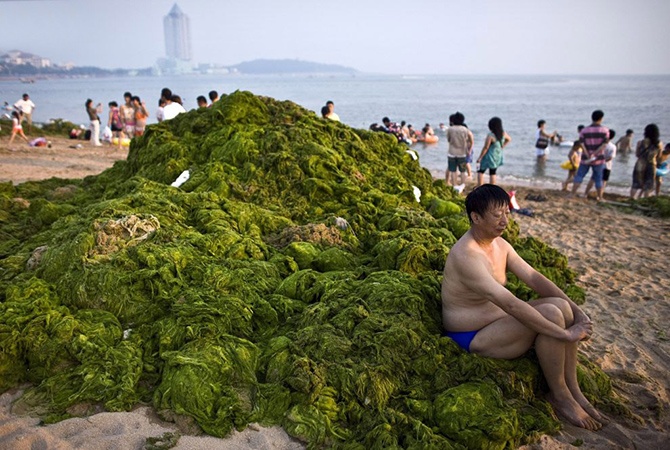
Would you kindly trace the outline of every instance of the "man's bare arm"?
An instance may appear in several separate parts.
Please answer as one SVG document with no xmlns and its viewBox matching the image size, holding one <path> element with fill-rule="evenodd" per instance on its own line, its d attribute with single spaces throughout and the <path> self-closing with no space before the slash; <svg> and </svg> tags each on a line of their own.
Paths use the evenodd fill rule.
<svg viewBox="0 0 670 450">
<path fill-rule="evenodd" d="M 545 318 L 534 308 L 524 301 L 516 297 L 507 289 L 495 280 L 488 269 L 490 264 L 484 255 L 473 252 L 459 254 L 456 266 L 458 271 L 457 275 L 468 281 L 468 287 L 478 296 L 493 303 L 537 333 L 547 335 L 561 340 L 568 341 L 578 340 L 572 333 Z"/>
<path fill-rule="evenodd" d="M 508 247 L 507 266 L 508 270 L 515 274 L 519 279 L 525 283 L 541 297 L 556 297 L 565 299 L 570 305 L 576 323 L 589 323 L 590 319 L 567 295 L 550 280 L 540 273 L 519 256 L 510 244 L 505 241 L 505 245 Z"/>
</svg>

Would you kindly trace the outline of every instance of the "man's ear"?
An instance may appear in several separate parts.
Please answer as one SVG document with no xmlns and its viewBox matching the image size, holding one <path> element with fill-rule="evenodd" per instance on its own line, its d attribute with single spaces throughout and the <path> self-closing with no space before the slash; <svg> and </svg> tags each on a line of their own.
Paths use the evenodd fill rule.
<svg viewBox="0 0 670 450">
<path fill-rule="evenodd" d="M 471 211 L 470 216 L 472 223 L 478 224 L 481 219 L 481 216 L 476 212 L 472 212 Z"/>
</svg>

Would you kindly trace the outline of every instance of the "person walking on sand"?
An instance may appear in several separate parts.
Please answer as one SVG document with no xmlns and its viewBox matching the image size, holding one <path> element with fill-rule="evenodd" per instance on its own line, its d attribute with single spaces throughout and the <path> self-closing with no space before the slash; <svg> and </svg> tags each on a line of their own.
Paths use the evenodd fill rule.
<svg viewBox="0 0 670 450">
<path fill-rule="evenodd" d="M 490 132 L 487 136 L 484 145 L 477 161 L 478 169 L 477 186 L 482 186 L 485 172 L 489 169 L 489 178 L 491 184 L 496 184 L 497 168 L 503 165 L 503 148 L 511 142 L 511 137 L 504 131 L 501 118 L 494 117 L 489 120 L 488 125 Z"/>
<path fill-rule="evenodd" d="M 657 124 L 648 124 L 644 130 L 644 140 L 638 141 L 635 154 L 636 154 L 637 160 L 634 167 L 632 185 L 630 195 L 631 199 L 635 199 L 641 197 L 647 197 L 654 188 L 657 167 L 663 148 L 663 144 L 660 140 L 660 133 Z"/>
<path fill-rule="evenodd" d="M 597 197 L 602 200 L 603 188 L 603 174 L 605 167 L 604 144 L 609 138 L 609 129 L 601 124 L 605 114 L 600 110 L 594 110 L 591 116 L 592 120 L 592 124 L 584 128 L 580 133 L 579 139 L 584 149 L 579 167 L 574 178 L 573 186 L 571 194 L 574 197 L 582 182 L 587 173 L 591 170 L 597 192 Z"/>
<path fill-rule="evenodd" d="M 542 163 L 545 162 L 549 154 L 549 146 L 550 140 L 556 139 L 557 133 L 555 132 L 550 134 L 545 131 L 546 120 L 539 120 L 537 123 L 537 129 L 535 139 L 535 152 L 537 161 Z"/>
<path fill-rule="evenodd" d="M 36 106 L 30 98 L 28 94 L 24 93 L 21 99 L 14 104 L 14 108 L 21 113 L 21 121 L 25 120 L 30 129 L 32 126 L 32 114 Z"/>
<path fill-rule="evenodd" d="M 22 120 L 20 112 L 16 111 L 12 111 L 12 130 L 10 139 L 8 145 L 12 144 L 17 134 L 22 138 L 28 143 L 29 141 L 25 135 L 23 129 L 21 122 Z"/>
<path fill-rule="evenodd" d="M 90 123 L 90 133 L 91 131 L 90 141 L 92 145 L 98 147 L 103 145 L 100 142 L 100 121 L 99 114 L 102 113 L 102 104 L 98 103 L 94 108 L 93 104 L 93 100 L 89 98 L 85 104 L 86 110 L 89 117 Z"/>
<path fill-rule="evenodd" d="M 466 211 L 471 227 L 452 247 L 446 259 L 441 292 L 444 335 L 452 339 L 464 350 L 484 357 L 502 359 L 515 359 L 524 355 L 530 348 L 534 348 L 549 389 L 548 400 L 556 411 L 574 425 L 590 430 L 598 430 L 607 420 L 584 396 L 577 381 L 578 342 L 591 338 L 593 325 L 589 317 L 562 291 L 555 284 L 524 261 L 509 243 L 501 237 L 509 222 L 509 194 L 499 186 L 487 184 L 477 187 L 465 199 Z M 507 272 L 512 273 L 537 293 L 540 298 L 527 302 L 516 297 L 506 288 Z"/>
</svg>

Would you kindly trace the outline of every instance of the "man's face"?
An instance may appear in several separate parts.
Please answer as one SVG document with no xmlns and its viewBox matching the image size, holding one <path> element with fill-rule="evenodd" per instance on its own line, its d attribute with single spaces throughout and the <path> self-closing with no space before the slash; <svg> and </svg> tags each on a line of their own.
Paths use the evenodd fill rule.
<svg viewBox="0 0 670 450">
<path fill-rule="evenodd" d="M 476 223 L 478 227 L 497 236 L 502 235 L 508 224 L 509 220 L 509 208 L 507 204 L 503 206 L 498 206 L 490 207 L 483 215 L 479 216 L 479 221 Z"/>
<path fill-rule="evenodd" d="M 333 103 L 329 103 L 327 104 L 328 110 L 331 114 L 334 110 L 334 105 Z"/>
</svg>

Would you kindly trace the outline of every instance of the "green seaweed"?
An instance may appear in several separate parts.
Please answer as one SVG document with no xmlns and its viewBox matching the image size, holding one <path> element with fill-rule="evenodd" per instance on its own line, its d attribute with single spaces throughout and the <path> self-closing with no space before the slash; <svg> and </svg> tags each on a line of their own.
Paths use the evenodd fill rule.
<svg viewBox="0 0 670 450">
<path fill-rule="evenodd" d="M 413 160 L 392 137 L 321 119 L 295 104 L 235 91 L 207 109 L 193 111 L 149 127 L 144 136 L 133 140 L 128 157 L 102 174 L 82 179 L 0 184 L 0 392 L 27 381 L 33 384 L 18 402 L 49 421 L 60 420 L 87 405 L 100 405 L 110 411 L 128 410 L 140 402 L 151 403 L 165 418 L 187 418 L 210 435 L 223 436 L 254 421 L 282 427 L 312 448 L 328 447 L 346 449 L 402 448 L 417 449 L 510 448 L 558 428 L 550 406 L 541 399 L 542 379 L 533 353 L 514 361 L 499 361 L 468 354 L 441 334 L 440 283 L 448 250 L 469 228 L 462 198 Z M 519 237 L 519 226 L 512 221 L 504 235 L 522 256 L 581 303 L 585 297 L 563 255 L 536 239 Z M 614 397 L 609 380 L 593 363 L 580 365 L 579 380 L 590 400 L 622 415 L 627 409 Z M 525 300 L 534 295 L 510 273 L 509 289 Z M 180 188 L 169 185 L 186 169 L 191 176 Z"/>
</svg>

